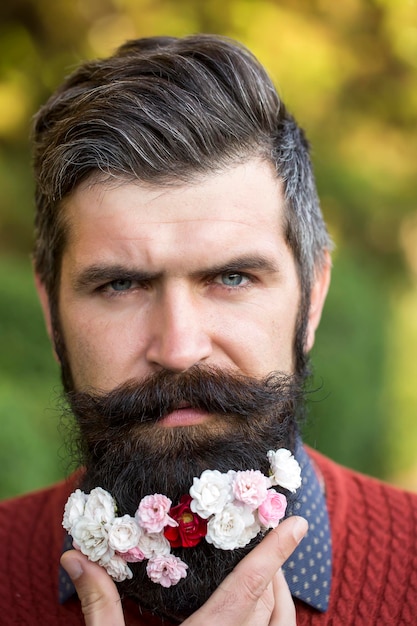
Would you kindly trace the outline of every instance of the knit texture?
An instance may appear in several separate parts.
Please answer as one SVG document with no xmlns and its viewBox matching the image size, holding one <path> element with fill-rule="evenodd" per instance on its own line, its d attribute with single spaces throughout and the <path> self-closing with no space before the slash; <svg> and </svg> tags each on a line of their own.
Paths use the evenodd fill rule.
<svg viewBox="0 0 417 626">
<path fill-rule="evenodd" d="M 339 466 L 317 453 L 309 450 L 310 455 L 317 464 L 324 477 L 333 543 L 333 577 L 329 608 L 325 615 L 320 616 L 305 606 L 297 606 L 297 622 L 300 626 L 321 625 L 335 626 L 406 625 L 417 624 L 417 495 L 406 492 Z"/>
<path fill-rule="evenodd" d="M 333 577 L 329 610 L 323 614 L 297 601 L 297 625 L 302 626 L 332 626 L 411 625 L 417 623 L 417 495 L 405 492 L 342 467 L 308 448 L 309 453 L 321 471 L 325 481 L 333 544 Z M 66 500 L 74 488 L 74 478 L 44 490 L 0 503 L 0 624 L 26 626 L 79 626 L 84 624 L 78 600 L 74 597 L 62 606 L 58 604 L 58 567 L 64 534 L 61 524 L 62 514 Z M 140 611 L 133 603 L 127 600 L 124 604 L 126 624 L 156 626 L 162 624 L 160 620 Z"/>
</svg>

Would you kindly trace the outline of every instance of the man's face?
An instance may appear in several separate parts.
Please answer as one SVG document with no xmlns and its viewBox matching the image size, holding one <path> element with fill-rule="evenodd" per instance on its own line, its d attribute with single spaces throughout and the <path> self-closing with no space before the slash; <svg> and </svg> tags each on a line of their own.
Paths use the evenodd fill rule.
<svg viewBox="0 0 417 626">
<path fill-rule="evenodd" d="M 65 348 L 64 370 L 69 368 L 76 393 L 67 395 L 79 428 L 84 457 L 83 490 L 101 485 L 115 497 L 120 515 L 134 513 L 142 496 L 161 492 L 177 503 L 203 469 L 258 469 L 267 473 L 266 451 L 280 447 L 293 448 L 297 431 L 296 420 L 303 380 L 302 373 L 294 374 L 294 341 L 301 299 L 295 261 L 285 241 L 282 187 L 270 165 L 256 159 L 196 180 L 191 184 L 166 187 L 87 181 L 67 200 L 64 208 L 69 238 L 63 256 L 58 307 L 60 342 Z M 189 574 L 183 583 L 166 590 L 148 580 L 143 564 L 137 564 L 133 579 L 121 590 L 157 612 L 181 619 L 201 605 L 252 545 L 241 551 L 220 551 L 203 542 L 191 550 L 177 549 L 189 566 Z M 321 308 L 321 298 L 313 297 L 307 323 L 307 349 L 311 345 Z M 47 310 L 45 291 L 40 292 Z"/>
<path fill-rule="evenodd" d="M 76 390 L 108 391 L 130 379 L 141 379 L 159 370 L 183 372 L 195 365 L 207 365 L 258 378 L 274 371 L 292 373 L 294 365 L 294 336 L 301 293 L 295 262 L 284 238 L 283 196 L 281 186 L 270 164 L 254 159 L 247 162 L 178 186 L 153 186 L 134 183 L 83 183 L 68 200 L 64 209 L 68 224 L 68 242 L 63 254 L 59 299 L 60 323 Z M 208 416 L 185 408 L 168 415 L 166 426 L 187 425 L 207 420 Z"/>
</svg>

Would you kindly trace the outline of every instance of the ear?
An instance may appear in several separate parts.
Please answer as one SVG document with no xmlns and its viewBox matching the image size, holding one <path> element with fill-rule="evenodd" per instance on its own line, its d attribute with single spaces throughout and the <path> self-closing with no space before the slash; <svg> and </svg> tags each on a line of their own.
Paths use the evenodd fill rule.
<svg viewBox="0 0 417 626">
<path fill-rule="evenodd" d="M 55 348 L 54 334 L 52 322 L 51 317 L 49 297 L 45 286 L 39 275 L 40 274 L 35 273 L 35 284 L 38 295 L 43 313 L 47 332 L 50 339 L 54 348 L 54 356 L 59 363 L 59 360 Z"/>
<path fill-rule="evenodd" d="M 306 335 L 306 343 L 305 347 L 307 354 L 312 349 L 315 339 L 315 333 L 320 321 L 323 308 L 330 282 L 331 272 L 331 260 L 329 252 L 326 251 L 323 265 L 317 272 L 311 292 L 310 297 L 310 305 L 308 317 L 308 321 Z"/>
</svg>

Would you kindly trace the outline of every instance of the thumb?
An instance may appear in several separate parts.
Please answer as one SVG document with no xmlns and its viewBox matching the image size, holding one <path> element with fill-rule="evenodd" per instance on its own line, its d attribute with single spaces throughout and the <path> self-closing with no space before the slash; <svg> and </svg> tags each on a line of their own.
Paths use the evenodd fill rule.
<svg viewBox="0 0 417 626">
<path fill-rule="evenodd" d="M 64 553 L 61 558 L 61 564 L 71 578 L 80 599 L 86 626 L 123 626 L 125 625 L 120 597 L 115 584 L 105 570 L 96 563 L 90 562 L 85 555 L 76 550 L 71 550 Z"/>
</svg>

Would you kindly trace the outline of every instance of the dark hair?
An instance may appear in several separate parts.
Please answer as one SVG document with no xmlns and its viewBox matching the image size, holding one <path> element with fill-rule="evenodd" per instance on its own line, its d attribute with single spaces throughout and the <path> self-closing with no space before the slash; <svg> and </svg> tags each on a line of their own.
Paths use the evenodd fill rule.
<svg viewBox="0 0 417 626">
<path fill-rule="evenodd" d="M 314 273 L 322 264 L 325 250 L 330 248 L 330 242 L 320 209 L 305 136 L 283 104 L 265 70 L 245 47 L 227 38 L 202 34 L 183 38 L 159 37 L 133 40 L 120 47 L 112 57 L 82 64 L 57 90 L 37 114 L 34 125 L 34 166 L 36 181 L 36 240 L 34 254 L 35 267 L 45 285 L 51 301 L 55 300 L 66 233 L 62 202 L 81 181 L 92 175 L 144 181 L 162 185 L 190 181 L 199 173 L 218 171 L 231 164 L 258 155 L 272 163 L 283 182 L 286 205 L 286 237 L 298 266 L 304 304 L 306 304 Z"/>
</svg>

